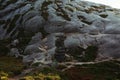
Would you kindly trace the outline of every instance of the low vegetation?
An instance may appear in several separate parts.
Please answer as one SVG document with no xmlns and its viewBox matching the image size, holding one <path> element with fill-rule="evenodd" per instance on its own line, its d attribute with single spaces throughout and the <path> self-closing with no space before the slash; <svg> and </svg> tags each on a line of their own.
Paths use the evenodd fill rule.
<svg viewBox="0 0 120 80">
<path fill-rule="evenodd" d="M 120 73 L 120 62 L 118 61 L 104 61 L 106 62 L 102 62 L 94 64 L 90 64 L 78 65 L 70 68 L 65 71 L 66 75 L 67 73 L 68 79 L 69 80 L 120 80 L 120 75 L 119 77 Z"/>
<path fill-rule="evenodd" d="M 0 71 L 1 71 L 5 72 L 9 74 L 9 76 L 13 76 L 21 74 L 21 73 L 24 68 L 24 64 L 22 63 L 22 59 L 18 58 L 16 58 L 8 56 L 0 56 Z"/>
<path fill-rule="evenodd" d="M 56 74 L 46 74 L 48 75 L 40 73 L 36 75 L 26 76 L 21 78 L 20 80 L 61 80 L 60 76 Z"/>
<path fill-rule="evenodd" d="M 2 71 L 0 71 L 0 80 L 8 80 L 8 74 Z"/>
</svg>

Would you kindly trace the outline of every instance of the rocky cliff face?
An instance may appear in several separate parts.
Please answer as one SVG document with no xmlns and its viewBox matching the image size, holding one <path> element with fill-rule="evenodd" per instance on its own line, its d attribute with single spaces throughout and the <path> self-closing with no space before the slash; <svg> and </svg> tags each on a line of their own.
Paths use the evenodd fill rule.
<svg viewBox="0 0 120 80">
<path fill-rule="evenodd" d="M 23 56 L 23 61 L 26 62 L 34 62 L 38 61 L 43 62 L 49 63 L 47 62 L 52 62 L 55 51 L 56 45 L 55 47 L 56 34 L 64 33 L 66 37 L 64 43 L 66 50 L 67 56 L 72 57 L 72 60 L 82 61 L 99 60 L 107 58 L 120 58 L 120 26 L 120 10 L 113 9 L 107 6 L 88 2 L 73 0 L 13 0 L 1 0 L 0 3 L 0 44 L 0 54 L 5 55 L 3 54 L 8 53 L 9 55 L 22 56 Z M 94 58 L 91 56 L 90 55 L 94 55 Z"/>
</svg>

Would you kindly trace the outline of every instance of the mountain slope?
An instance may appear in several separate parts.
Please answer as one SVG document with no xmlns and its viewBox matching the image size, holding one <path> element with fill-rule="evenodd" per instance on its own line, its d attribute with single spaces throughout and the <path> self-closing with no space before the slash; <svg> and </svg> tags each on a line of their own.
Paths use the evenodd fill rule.
<svg viewBox="0 0 120 80">
<path fill-rule="evenodd" d="M 47 61 L 51 61 L 53 56 L 55 52 L 55 47 L 56 33 L 63 33 L 66 37 L 65 41 L 64 42 L 65 46 L 68 50 L 67 54 L 70 56 L 75 57 L 79 62 L 80 56 L 84 56 L 83 52 L 84 53 L 87 54 L 91 54 L 98 53 L 97 54 L 94 59 L 99 60 L 109 58 L 119 58 L 120 56 L 120 44 L 119 46 L 120 38 L 119 34 L 120 32 L 120 28 L 119 24 L 120 18 L 120 11 L 116 9 L 113 9 L 109 7 L 104 5 L 87 2 L 82 1 L 66 0 L 65 1 L 61 0 L 13 0 L 1 0 L 0 3 L 0 39 L 1 52 L 5 53 L 9 53 L 9 55 L 21 56 L 26 55 L 28 55 L 23 57 L 25 63 L 26 62 L 34 62 L 34 60 L 41 61 L 45 62 L 45 58 L 47 58 Z M 47 52 L 47 56 L 43 53 L 46 53 L 44 50 L 39 49 L 39 47 L 42 48 L 46 49 Z M 3 49 L 2 48 L 8 49 L 8 51 L 7 52 Z M 93 52 L 91 53 L 91 49 Z M 2 42 L 5 41 L 4 43 Z M 93 48 L 90 47 L 92 46 Z"/>
</svg>

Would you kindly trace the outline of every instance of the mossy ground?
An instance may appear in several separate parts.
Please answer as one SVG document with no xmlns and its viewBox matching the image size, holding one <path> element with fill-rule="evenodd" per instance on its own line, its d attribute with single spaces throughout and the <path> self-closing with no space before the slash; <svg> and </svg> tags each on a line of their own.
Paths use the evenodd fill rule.
<svg viewBox="0 0 120 80">
<path fill-rule="evenodd" d="M 2 71 L 0 71 L 0 80 L 8 80 L 8 74 Z"/>
<path fill-rule="evenodd" d="M 19 80 L 26 79 L 24 80 L 28 80 L 25 78 L 29 78 L 27 77 L 37 80 L 41 79 L 39 80 L 68 80 L 65 74 L 59 70 L 55 67 L 43 67 L 45 68 L 40 69 L 42 68 L 35 68 L 30 72 L 28 74 L 24 75 L 24 77 Z"/>
<path fill-rule="evenodd" d="M 57 68 L 55 67 L 48 67 L 44 68 L 41 70 L 35 69 L 37 70 L 35 70 L 31 73 L 28 74 L 31 75 L 38 75 L 39 71 L 40 72 L 45 75 L 48 75 L 49 73 L 56 74 L 62 79 L 60 80 L 120 80 L 120 62 L 118 61 L 105 61 L 107 62 L 102 62 L 94 64 L 77 65 L 74 67 L 72 67 L 68 69 L 65 71 L 63 71 L 59 69 L 57 69 L 59 66 Z M 54 80 L 53 78 L 52 80 Z"/>
<path fill-rule="evenodd" d="M 76 66 L 71 68 L 64 72 L 67 74 L 68 78 L 68 80 L 120 80 L 120 62 L 116 61 L 106 61 L 108 62 L 104 62 L 95 64 L 89 64 L 80 66 Z"/>
<path fill-rule="evenodd" d="M 24 67 L 23 62 L 22 64 L 22 59 L 18 58 L 16 58 L 8 56 L 0 56 L 0 71 L 6 72 L 7 73 L 11 76 L 19 75 L 22 71 Z"/>
<path fill-rule="evenodd" d="M 105 62 L 98 63 L 96 64 L 92 64 L 82 65 L 80 66 L 78 65 L 67 70 L 63 72 L 59 69 L 56 69 L 60 66 L 56 67 L 47 67 L 40 69 L 41 68 L 36 68 L 32 71 L 22 77 L 21 80 L 38 80 L 44 78 L 43 80 L 45 79 L 46 80 L 120 80 L 120 61 L 107 61 Z M 5 56 L 0 56 L 0 71 L 1 71 L 3 76 L 0 78 L 2 78 L 7 80 L 7 76 L 8 77 L 16 76 L 22 72 L 24 67 L 23 62 L 22 64 L 22 59 L 18 58 L 11 57 Z M 3 72 L 7 73 L 8 74 L 6 77 L 6 74 L 3 75 Z"/>
<path fill-rule="evenodd" d="M 36 75 L 26 76 L 20 79 L 21 80 L 61 80 L 60 76 L 56 74 L 49 74 L 51 73 L 47 74 L 40 73 Z"/>
</svg>

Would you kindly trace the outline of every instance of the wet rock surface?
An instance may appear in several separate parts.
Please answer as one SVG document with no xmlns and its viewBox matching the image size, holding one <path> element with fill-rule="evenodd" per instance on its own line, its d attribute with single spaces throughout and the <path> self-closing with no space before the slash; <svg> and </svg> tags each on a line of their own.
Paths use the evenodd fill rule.
<svg viewBox="0 0 120 80">
<path fill-rule="evenodd" d="M 0 51 L 2 51 L 5 53 L 13 52 L 10 54 L 14 55 L 13 54 L 17 56 L 21 55 L 23 56 L 23 60 L 25 63 L 28 62 L 34 62 L 38 61 L 43 62 L 50 62 L 55 59 L 53 57 L 55 53 L 56 47 L 55 42 L 57 38 L 56 37 L 56 33 L 63 33 L 66 37 L 65 41 L 64 42 L 64 47 L 68 49 L 67 54 L 68 55 L 74 59 L 79 61 L 86 60 L 80 58 L 86 56 L 85 54 L 91 54 L 91 50 L 92 50 L 95 55 L 95 60 L 99 60 L 109 58 L 120 58 L 120 34 L 119 36 L 120 30 L 120 10 L 110 8 L 110 7 L 104 5 L 81 1 L 73 0 L 20 0 L 1 0 L 0 3 L 0 44 Z M 87 49 L 91 46 L 96 47 L 96 48 L 92 49 L 90 50 Z M 11 44 L 16 40 L 20 43 L 15 43 L 15 45 Z M 7 41 L 7 43 L 3 43 L 3 41 Z M 78 56 L 74 56 L 74 55 L 74 54 Z M 17 51 L 12 51 L 15 50 Z"/>
</svg>

